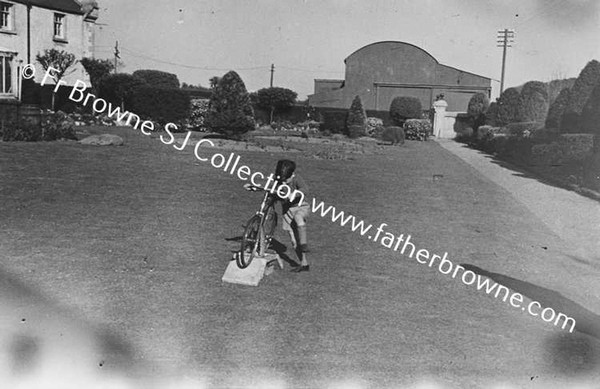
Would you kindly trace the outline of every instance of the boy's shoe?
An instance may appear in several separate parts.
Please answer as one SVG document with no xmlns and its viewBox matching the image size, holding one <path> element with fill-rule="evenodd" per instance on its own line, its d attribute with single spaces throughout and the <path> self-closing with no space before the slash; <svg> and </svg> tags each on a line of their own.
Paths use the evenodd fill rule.
<svg viewBox="0 0 600 389">
<path fill-rule="evenodd" d="M 304 253 L 307 253 L 311 251 L 308 248 L 307 244 L 301 244 L 300 247 L 300 251 Z"/>
<path fill-rule="evenodd" d="M 297 273 L 305 271 L 309 271 L 309 265 L 304 265 L 306 266 L 299 266 L 292 269 L 291 268 L 291 272 L 293 272 Z"/>
</svg>

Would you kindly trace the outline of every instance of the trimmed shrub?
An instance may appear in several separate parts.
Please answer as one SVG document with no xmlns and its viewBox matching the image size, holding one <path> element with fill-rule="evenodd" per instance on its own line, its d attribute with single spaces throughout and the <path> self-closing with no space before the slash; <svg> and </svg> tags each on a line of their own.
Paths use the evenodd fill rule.
<svg viewBox="0 0 600 389">
<path fill-rule="evenodd" d="M 467 114 L 471 119 L 473 123 L 473 129 L 477 130 L 476 129 L 480 126 L 486 123 L 485 111 L 486 112 L 490 104 L 489 99 L 486 94 L 482 93 L 475 93 L 469 101 L 468 105 Z"/>
<path fill-rule="evenodd" d="M 384 129 L 381 135 L 382 141 L 391 142 L 392 145 L 397 144 L 404 144 L 405 140 L 405 134 L 403 128 L 396 126 L 389 126 Z"/>
<path fill-rule="evenodd" d="M 581 127 L 583 132 L 595 134 L 600 137 L 600 82 L 593 90 L 588 101 L 584 107 L 582 112 L 581 119 Z"/>
<path fill-rule="evenodd" d="M 600 82 L 600 61 L 592 60 L 584 67 L 578 76 L 571 90 L 571 97 L 568 102 L 566 112 L 574 112 L 580 114 L 582 113 L 583 109 L 594 89 Z"/>
<path fill-rule="evenodd" d="M 216 132 L 221 133 L 227 136 L 236 138 L 249 131 L 255 129 L 255 124 L 252 107 L 249 96 L 244 83 L 236 72 L 230 71 L 221 78 L 213 90 L 205 122 L 208 128 Z"/>
<path fill-rule="evenodd" d="M 545 124 L 547 128 L 556 129 L 560 128 L 561 123 L 561 119 L 565 111 L 568 102 L 570 98 L 570 88 L 563 88 L 560 92 L 552 104 L 550 105 L 546 119 Z"/>
<path fill-rule="evenodd" d="M 356 138 L 360 137 L 365 136 L 365 126 L 359 125 L 352 125 L 348 127 L 348 136 L 351 138 Z"/>
<path fill-rule="evenodd" d="M 596 85 L 600 84 L 600 61 L 592 60 L 583 68 L 571 89 L 570 97 L 561 120 L 561 124 L 560 128 L 562 133 L 577 133 L 581 131 L 582 122 L 581 117 L 583 110 L 593 91 Z"/>
<path fill-rule="evenodd" d="M 521 93 L 521 105 L 520 109 L 519 120 L 525 122 L 541 122 L 545 121 L 548 111 L 548 106 L 549 108 L 547 87 L 545 83 L 538 81 L 529 81 L 522 86 Z"/>
<path fill-rule="evenodd" d="M 144 80 L 147 84 L 157 88 L 178 89 L 180 88 L 180 84 L 177 75 L 170 73 L 162 71 L 154 70 L 137 70 L 133 72 L 133 76 Z"/>
<path fill-rule="evenodd" d="M 190 103 L 190 124 L 191 130 L 196 131 L 206 131 L 205 122 L 205 118 L 208 111 L 209 103 L 209 99 L 192 99 Z"/>
<path fill-rule="evenodd" d="M 394 124 L 398 126 L 403 126 L 405 121 L 409 119 L 418 119 L 422 117 L 422 108 L 420 100 L 418 98 L 406 96 L 400 96 L 393 99 L 390 108 L 390 116 Z"/>
<path fill-rule="evenodd" d="M 161 124 L 180 122 L 190 117 L 190 104 L 189 95 L 180 89 L 171 89 L 159 88 L 144 85 L 136 88 L 134 93 L 130 98 L 130 106 L 131 111 L 143 118 L 149 118 Z"/>
<path fill-rule="evenodd" d="M 367 118 L 360 96 L 357 95 L 353 100 L 350 107 L 346 123 L 347 128 L 350 129 L 351 126 L 359 126 L 366 127 L 366 120 Z"/>
<path fill-rule="evenodd" d="M 531 152 L 532 154 L 532 161 L 537 164 L 546 165 L 558 165 L 564 163 L 565 157 L 563 153 L 563 149 L 558 142 L 554 142 L 547 144 L 539 144 L 532 146 Z"/>
<path fill-rule="evenodd" d="M 100 97 L 115 105 L 119 106 L 124 105 L 127 109 L 129 106 L 130 100 L 135 93 L 136 88 L 147 84 L 143 79 L 126 73 L 118 73 L 109 75 L 101 79 L 99 89 L 99 93 Z"/>
<path fill-rule="evenodd" d="M 497 125 L 503 126 L 507 124 L 520 121 L 522 100 L 519 91 L 515 88 L 507 88 L 500 96 L 498 100 L 497 116 L 495 121 Z"/>
<path fill-rule="evenodd" d="M 594 134 L 564 134 L 560 136 L 560 142 L 563 147 L 564 153 L 569 160 L 582 161 L 592 155 L 594 150 Z"/>
<path fill-rule="evenodd" d="M 485 114 L 485 124 L 492 126 L 497 126 L 498 124 L 498 102 L 491 102 Z"/>
<path fill-rule="evenodd" d="M 407 140 L 411 140 L 426 141 L 432 133 L 432 127 L 431 122 L 427 119 L 408 119 L 404 124 L 404 131 Z"/>
</svg>

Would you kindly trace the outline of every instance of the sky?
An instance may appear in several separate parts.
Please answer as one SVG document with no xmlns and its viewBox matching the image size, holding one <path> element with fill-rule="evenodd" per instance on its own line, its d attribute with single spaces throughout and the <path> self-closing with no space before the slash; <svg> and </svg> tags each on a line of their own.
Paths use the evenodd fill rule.
<svg viewBox="0 0 600 389">
<path fill-rule="evenodd" d="M 498 96 L 503 50 L 497 46 L 497 32 L 506 28 L 515 30 L 514 43 L 507 50 L 505 87 L 516 86 L 532 80 L 547 81 L 558 78 L 576 77 L 586 63 L 593 59 L 600 60 L 600 0 L 316 0 L 143 0 L 98 0 L 100 10 L 96 39 L 96 58 L 112 58 L 117 40 L 123 64 L 118 71 L 130 73 L 138 69 L 156 69 L 177 74 L 181 82 L 207 86 L 210 78 L 234 69 L 242 78 L 250 92 L 269 86 L 271 63 L 275 66 L 273 85 L 294 90 L 301 100 L 313 92 L 314 80 L 322 78 L 344 79 L 344 59 L 363 46 L 380 41 L 403 41 L 420 47 L 435 57 L 440 63 L 492 78 L 492 97 Z"/>
</svg>

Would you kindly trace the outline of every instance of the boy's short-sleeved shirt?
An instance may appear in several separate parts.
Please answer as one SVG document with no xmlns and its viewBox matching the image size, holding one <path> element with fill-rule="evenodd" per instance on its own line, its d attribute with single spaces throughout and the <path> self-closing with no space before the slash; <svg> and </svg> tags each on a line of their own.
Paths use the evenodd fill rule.
<svg viewBox="0 0 600 389">
<path fill-rule="evenodd" d="M 304 199 L 306 200 L 306 196 L 308 195 L 308 186 L 302 177 L 298 174 L 294 174 L 290 182 L 285 184 L 291 188 L 290 196 L 295 190 L 302 192 L 304 195 Z M 283 198 L 283 212 L 285 213 L 289 208 L 298 206 L 307 205 L 306 201 L 301 204 L 300 203 L 303 197 L 296 193 L 296 197 L 293 199 L 288 198 Z"/>
</svg>

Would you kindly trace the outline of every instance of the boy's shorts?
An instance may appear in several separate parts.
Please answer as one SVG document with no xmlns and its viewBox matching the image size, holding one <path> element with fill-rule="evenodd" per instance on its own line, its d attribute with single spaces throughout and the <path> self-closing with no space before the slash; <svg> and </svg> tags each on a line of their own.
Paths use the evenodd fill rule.
<svg viewBox="0 0 600 389">
<path fill-rule="evenodd" d="M 306 220 L 309 214 L 309 208 L 308 204 L 300 206 L 292 207 L 283 215 L 283 223 L 282 228 L 288 231 L 292 231 L 292 222 L 295 222 L 297 226 L 302 226 L 306 224 Z"/>
</svg>

